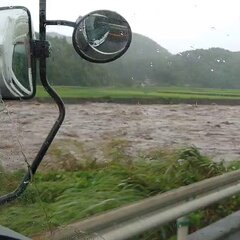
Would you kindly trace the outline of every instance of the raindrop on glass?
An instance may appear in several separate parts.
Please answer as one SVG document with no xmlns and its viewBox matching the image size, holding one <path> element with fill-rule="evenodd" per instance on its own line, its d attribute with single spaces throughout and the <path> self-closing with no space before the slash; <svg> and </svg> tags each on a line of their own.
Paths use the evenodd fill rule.
<svg viewBox="0 0 240 240">
<path fill-rule="evenodd" d="M 178 161 L 179 165 L 183 165 L 185 161 L 184 159 L 179 159 Z"/>
</svg>

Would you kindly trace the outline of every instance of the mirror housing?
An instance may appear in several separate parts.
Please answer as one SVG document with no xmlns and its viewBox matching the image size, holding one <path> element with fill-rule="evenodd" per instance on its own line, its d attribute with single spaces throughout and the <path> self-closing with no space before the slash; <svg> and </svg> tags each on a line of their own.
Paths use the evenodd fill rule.
<svg viewBox="0 0 240 240">
<path fill-rule="evenodd" d="M 83 17 L 81 17 L 76 21 L 76 25 L 72 37 L 73 45 L 77 53 L 83 58 L 91 62 L 99 63 L 103 63 L 110 62 L 115 60 L 121 56 L 126 52 L 130 45 L 132 37 L 131 29 L 128 23 L 122 16 L 115 12 L 107 10 L 99 10 L 90 13 Z"/>
<path fill-rule="evenodd" d="M 4 100 L 10 100 L 29 99 L 35 97 L 36 87 L 36 63 L 32 53 L 32 42 L 34 37 L 32 28 L 31 17 L 30 13 L 28 9 L 24 7 L 4 7 L 0 9 L 0 78 L 0 97 Z"/>
</svg>

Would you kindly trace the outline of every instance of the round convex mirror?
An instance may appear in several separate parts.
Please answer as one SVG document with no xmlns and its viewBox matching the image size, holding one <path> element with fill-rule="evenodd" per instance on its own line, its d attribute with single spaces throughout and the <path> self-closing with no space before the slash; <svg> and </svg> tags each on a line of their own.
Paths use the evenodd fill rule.
<svg viewBox="0 0 240 240">
<path fill-rule="evenodd" d="M 73 44 L 75 49 L 79 55 L 90 62 L 103 63 L 112 61 L 118 58 L 124 54 L 127 50 L 130 45 L 132 37 L 131 29 L 127 21 L 120 15 L 118 13 L 106 10 L 93 11 L 95 12 L 90 13 L 77 21 L 76 26 L 73 33 Z"/>
</svg>

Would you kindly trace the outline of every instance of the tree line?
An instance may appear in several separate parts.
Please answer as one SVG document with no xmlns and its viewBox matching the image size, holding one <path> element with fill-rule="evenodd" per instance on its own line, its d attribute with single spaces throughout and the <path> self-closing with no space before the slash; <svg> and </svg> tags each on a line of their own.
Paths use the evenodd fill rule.
<svg viewBox="0 0 240 240">
<path fill-rule="evenodd" d="M 71 44 L 71 38 L 57 34 L 51 33 L 47 37 L 51 44 L 52 50 L 51 58 L 48 59 L 48 77 L 51 82 L 56 85 L 79 86 L 87 87 L 110 86 L 120 87 L 143 86 L 174 86 L 193 87 L 216 88 L 240 88 L 240 70 L 239 66 L 240 56 L 240 52 L 233 52 L 219 48 L 212 48 L 207 50 L 201 49 L 187 51 L 174 55 L 168 52 L 168 51 L 152 40 L 139 34 L 133 34 L 133 40 L 131 45 L 126 54 L 114 62 L 105 64 L 100 64 L 90 63 L 78 56 Z"/>
</svg>

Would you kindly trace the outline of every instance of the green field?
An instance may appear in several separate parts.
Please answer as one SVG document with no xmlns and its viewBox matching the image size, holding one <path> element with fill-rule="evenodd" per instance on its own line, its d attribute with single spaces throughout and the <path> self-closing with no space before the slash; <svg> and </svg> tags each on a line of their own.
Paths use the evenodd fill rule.
<svg viewBox="0 0 240 240">
<path fill-rule="evenodd" d="M 230 89 L 193 89 L 172 87 L 154 88 L 92 88 L 74 87 L 70 87 L 56 86 L 55 89 L 63 99 L 67 102 L 73 102 L 90 101 L 109 102 L 132 103 L 166 103 L 170 104 L 185 103 L 190 103 L 209 104 L 213 103 L 230 104 L 240 104 L 240 90 Z M 38 87 L 37 92 L 37 99 L 41 101 L 47 101 L 49 97 L 42 87 Z"/>
</svg>

